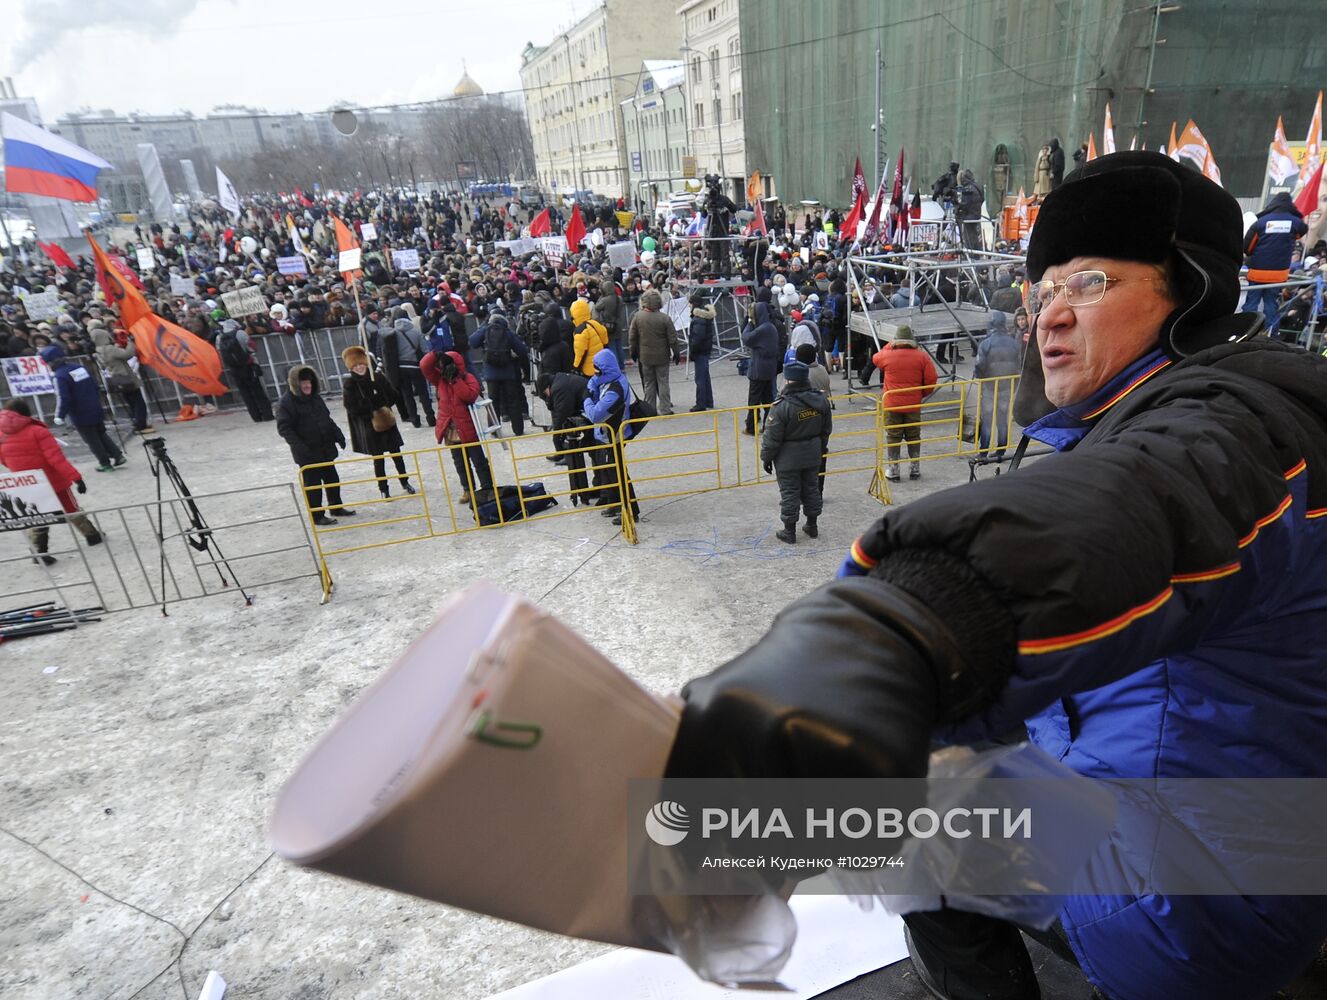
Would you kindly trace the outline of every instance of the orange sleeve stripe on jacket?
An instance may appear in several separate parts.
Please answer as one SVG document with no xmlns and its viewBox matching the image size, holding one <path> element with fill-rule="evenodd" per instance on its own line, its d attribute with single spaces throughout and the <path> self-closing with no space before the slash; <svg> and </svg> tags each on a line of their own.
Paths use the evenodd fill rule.
<svg viewBox="0 0 1327 1000">
<path fill-rule="evenodd" d="M 1160 361 L 1151 368 L 1141 374 L 1132 382 L 1123 388 L 1114 396 L 1097 409 L 1083 416 L 1082 420 L 1090 420 L 1099 416 L 1128 395 L 1144 382 L 1171 364 L 1171 360 L 1167 358 Z"/>
<path fill-rule="evenodd" d="M 1251 532 L 1238 542 L 1238 548 L 1245 548 L 1255 540 L 1261 529 L 1279 518 L 1290 506 L 1293 498 L 1288 494 L 1277 508 L 1267 515 L 1256 522 Z"/>
<path fill-rule="evenodd" d="M 1167 586 L 1160 594 L 1143 604 L 1139 605 L 1096 627 L 1076 633 L 1044 639 L 1023 641 L 1018 644 L 1018 652 L 1023 655 L 1035 655 L 1056 652 L 1093 641 L 1119 632 L 1134 622 L 1163 606 L 1173 595 L 1173 587 Z"/>
<path fill-rule="evenodd" d="M 1283 474 L 1285 479 L 1288 481 L 1294 478 L 1306 470 L 1307 464 L 1306 459 L 1302 458 L 1297 464 Z"/>
<path fill-rule="evenodd" d="M 862 568 L 868 570 L 872 569 L 879 562 L 867 555 L 862 548 L 860 542 L 860 538 L 854 541 L 850 550 L 850 554 L 853 560 Z"/>
</svg>

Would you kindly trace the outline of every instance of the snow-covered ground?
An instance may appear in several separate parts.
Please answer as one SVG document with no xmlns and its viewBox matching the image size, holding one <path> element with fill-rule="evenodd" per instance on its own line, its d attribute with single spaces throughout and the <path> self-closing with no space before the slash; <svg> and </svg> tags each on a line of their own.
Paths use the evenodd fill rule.
<svg viewBox="0 0 1327 1000">
<path fill-rule="evenodd" d="M 252 608 L 233 593 L 116 614 L 72 632 L 24 640 L 0 647 L 0 996 L 24 998 L 196 996 L 209 968 L 232 983 L 228 997 L 484 997 L 603 952 L 602 948 L 293 868 L 270 854 L 264 829 L 278 788 L 306 750 L 356 696 L 429 622 L 448 592 L 480 578 L 528 595 L 568 623 L 649 689 L 668 693 L 748 647 L 782 606 L 832 575 L 854 537 L 883 510 L 867 493 L 868 472 L 830 478 L 820 539 L 778 543 L 778 491 L 772 483 L 645 503 L 636 547 L 595 511 L 331 557 L 336 591 L 326 606 L 313 576 L 256 589 Z M 246 585 L 314 571 L 302 521 L 291 517 L 247 527 L 245 522 L 289 513 L 293 464 L 273 425 L 232 412 L 157 428 L 225 550 Z M 152 601 L 158 567 L 147 564 L 118 585 L 106 549 L 125 567 L 137 562 L 125 534 L 151 538 L 145 512 L 104 518 L 107 547 L 87 551 L 111 606 Z M 71 434 L 70 454 L 87 474 L 89 510 L 146 503 L 157 495 L 140 442 L 130 437 L 126 468 L 99 475 Z M 966 461 L 928 462 L 922 481 L 894 486 L 896 503 L 967 480 Z M 744 404 L 747 382 L 726 366 L 715 368 L 719 406 Z M 434 531 L 446 531 L 437 459 L 425 474 Z M 397 524 L 324 537 L 351 545 L 415 529 Z M 1 594 L 43 577 L 25 562 L 5 565 Z M 361 507 L 358 522 L 418 509 L 419 500 Z M 67 583 L 82 578 L 82 560 L 66 552 L 54 570 Z M 172 561 L 185 593 L 198 586 L 181 550 Z M 431 431 L 404 427 L 407 448 L 430 448 Z M 694 458 L 655 463 L 649 475 L 698 467 Z M 674 372 L 677 409 L 690 405 L 693 388 Z M 0 536 L 0 557 L 21 553 L 21 535 Z M 347 488 L 346 503 L 357 506 L 377 493 L 363 486 Z M 529 464 L 554 489 L 558 470 L 535 458 Z M 746 476 L 756 468 L 753 440 L 740 440 Z M 866 401 L 836 410 L 845 431 Z M 658 483 L 641 485 L 642 496 L 682 487 Z M 215 570 L 199 572 L 209 592 L 218 590 Z M 213 495 L 268 484 L 271 490 Z"/>
</svg>

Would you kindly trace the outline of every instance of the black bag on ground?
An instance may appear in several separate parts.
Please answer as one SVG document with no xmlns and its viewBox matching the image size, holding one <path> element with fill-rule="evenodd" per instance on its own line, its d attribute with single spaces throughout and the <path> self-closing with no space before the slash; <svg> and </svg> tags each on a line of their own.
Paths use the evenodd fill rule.
<svg viewBox="0 0 1327 1000">
<path fill-rule="evenodd" d="M 516 486 L 506 485 L 492 489 L 476 490 L 474 510 L 479 524 L 486 525 L 516 521 L 543 511 L 557 504 L 557 500 L 546 495 L 545 486 L 540 482 L 526 483 L 519 493 Z M 521 501 L 522 493 L 525 501 L 523 513 Z M 499 516 L 499 502 L 503 513 Z"/>
</svg>

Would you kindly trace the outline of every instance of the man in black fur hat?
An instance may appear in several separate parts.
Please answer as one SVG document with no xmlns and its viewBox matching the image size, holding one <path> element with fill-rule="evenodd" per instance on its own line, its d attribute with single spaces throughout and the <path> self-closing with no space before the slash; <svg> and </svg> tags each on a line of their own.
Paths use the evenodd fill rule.
<svg viewBox="0 0 1327 1000">
<path fill-rule="evenodd" d="M 1259 336 L 1262 316 L 1238 312 L 1242 219 L 1237 201 L 1199 173 L 1153 152 L 1121 152 L 1087 163 L 1045 199 L 1027 256 L 1035 324 L 1015 404 L 1017 422 L 1058 453 L 1008 475 L 928 495 L 927 501 L 894 508 L 855 542 L 837 579 L 785 608 L 755 647 L 684 689 L 686 707 L 667 770 L 669 777 L 920 777 L 933 743 L 972 744 L 1022 732 L 1052 759 L 1086 777 L 1108 780 L 1318 778 L 1327 772 L 1327 441 L 1327 360 Z M 1252 812 L 1232 828 L 1212 821 L 1205 805 L 1168 815 L 1153 801 L 1118 802 L 1122 818 L 1037 928 L 1022 928 L 988 914 L 1008 912 L 1009 898 L 941 899 L 942 909 L 907 914 L 908 944 L 920 979 L 937 998 L 1031 1000 L 1041 993 L 1020 930 L 1036 935 L 1111 998 L 1267 997 L 1292 980 L 1313 960 L 1327 932 L 1327 895 L 1285 895 L 1244 881 L 1250 861 L 1320 857 L 1322 829 L 1294 831 Z M 1204 895 L 1157 882 L 1157 873 L 1202 869 Z M 1306 862 L 1279 872 L 1291 886 L 1318 870 Z"/>
</svg>

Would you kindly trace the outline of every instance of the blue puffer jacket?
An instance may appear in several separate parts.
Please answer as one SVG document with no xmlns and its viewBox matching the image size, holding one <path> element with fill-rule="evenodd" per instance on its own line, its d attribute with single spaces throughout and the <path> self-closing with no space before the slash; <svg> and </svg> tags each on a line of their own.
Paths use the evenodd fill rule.
<svg viewBox="0 0 1327 1000">
<path fill-rule="evenodd" d="M 1307 226 L 1289 193 L 1281 192 L 1271 198 L 1245 236 L 1244 251 L 1248 268 L 1248 281 L 1263 283 L 1279 283 L 1287 280 L 1293 251 L 1297 239 L 1307 233 Z"/>
<path fill-rule="evenodd" d="M 487 381 L 516 381 L 520 379 L 520 372 L 515 362 L 517 358 L 528 359 L 529 349 L 524 340 L 511 332 L 505 316 L 495 314 L 486 325 L 480 327 L 470 338 L 468 346 L 484 351 L 490 330 L 495 332 L 495 344 L 499 337 L 505 338 L 508 352 L 513 362 L 503 365 L 490 365 L 484 359 L 483 368 L 483 378 Z"/>
<path fill-rule="evenodd" d="M 850 561 L 863 571 L 895 550 L 940 550 L 958 554 L 991 584 L 1013 616 L 1018 630 L 1012 674 L 985 708 L 935 734 L 946 742 L 968 743 L 1008 732 L 1022 721 L 1036 745 L 1084 776 L 1108 779 L 1327 778 L 1327 397 L 1327 360 L 1261 338 L 1212 348 L 1176 363 L 1158 350 L 1139 359 L 1087 400 L 1056 411 L 1029 427 L 1028 434 L 1062 452 L 1007 476 L 940 492 L 889 513 L 857 541 Z M 1327 896 L 1121 894 L 1121 886 L 1140 884 L 1159 861 L 1238 872 L 1258 839 L 1295 853 L 1276 822 L 1253 814 L 1238 830 L 1221 829 L 1201 814 L 1181 813 L 1165 850 L 1151 831 L 1121 822 L 1090 860 L 1059 914 L 1070 943 L 1088 977 L 1113 1000 L 1263 1000 L 1309 964 L 1327 934 Z M 1155 819 L 1140 811 L 1127 814 L 1132 822 Z"/>
<path fill-rule="evenodd" d="M 583 415 L 594 424 L 606 424 L 618 430 L 632 400 L 630 383 L 621 369 L 613 352 L 606 348 L 596 353 L 593 360 L 597 373 L 588 381 L 587 396 L 583 404 Z M 608 433 L 601 427 L 595 427 L 595 437 L 602 443 L 608 443 Z M 632 428 L 629 424 L 623 434 L 623 440 L 629 440 L 632 435 Z"/>
<path fill-rule="evenodd" d="M 63 349 L 56 345 L 49 345 L 41 350 L 40 355 L 53 371 L 58 395 L 57 418 L 66 419 L 75 426 L 92 426 L 104 421 L 105 416 L 96 382 L 89 371 L 82 365 L 69 362 Z"/>
</svg>

